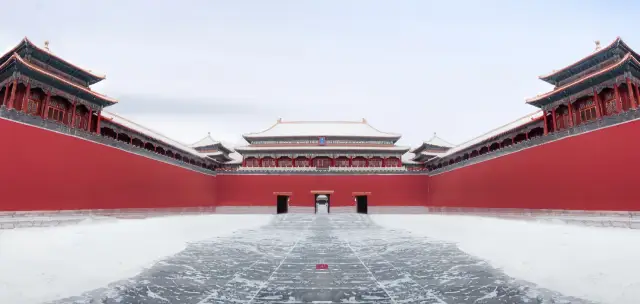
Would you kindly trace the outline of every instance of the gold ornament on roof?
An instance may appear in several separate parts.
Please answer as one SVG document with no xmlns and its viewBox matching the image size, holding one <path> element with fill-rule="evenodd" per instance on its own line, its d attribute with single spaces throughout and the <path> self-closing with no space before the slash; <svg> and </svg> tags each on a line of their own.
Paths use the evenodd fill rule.
<svg viewBox="0 0 640 304">
<path fill-rule="evenodd" d="M 49 47 L 49 41 L 47 40 L 45 40 L 44 44 L 44 48 L 48 51 L 50 50 Z"/>
<path fill-rule="evenodd" d="M 594 41 L 596 46 L 595 49 L 597 51 L 601 49 L 600 43 L 601 44 L 599 40 L 595 40 L 597 41 Z"/>
</svg>

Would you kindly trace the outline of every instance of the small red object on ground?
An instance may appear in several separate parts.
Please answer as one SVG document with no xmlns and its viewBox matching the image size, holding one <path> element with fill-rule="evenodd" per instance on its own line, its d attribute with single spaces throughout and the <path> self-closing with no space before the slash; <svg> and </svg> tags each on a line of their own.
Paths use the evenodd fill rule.
<svg viewBox="0 0 640 304">
<path fill-rule="evenodd" d="M 316 270 L 321 270 L 328 269 L 328 264 L 316 264 Z"/>
</svg>

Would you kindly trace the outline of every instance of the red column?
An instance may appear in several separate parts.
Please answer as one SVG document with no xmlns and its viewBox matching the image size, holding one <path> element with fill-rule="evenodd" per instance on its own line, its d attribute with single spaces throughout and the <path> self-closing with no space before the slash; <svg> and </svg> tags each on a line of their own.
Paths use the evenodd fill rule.
<svg viewBox="0 0 640 304">
<path fill-rule="evenodd" d="M 258 158 L 258 167 L 262 167 L 262 158 Z"/>
<path fill-rule="evenodd" d="M 13 104 L 15 97 L 16 92 L 18 83 L 17 80 L 18 79 L 14 79 L 9 100 L 7 104 L 7 108 L 13 108 Z"/>
<path fill-rule="evenodd" d="M 71 116 L 71 127 L 73 128 L 75 125 L 75 119 L 76 113 L 77 101 L 74 100 Z"/>
<path fill-rule="evenodd" d="M 622 105 L 622 100 L 621 100 L 617 84 L 614 84 L 614 90 L 615 98 L 617 106 L 618 113 L 622 113 L 623 110 Z"/>
<path fill-rule="evenodd" d="M 279 157 L 276 157 L 275 160 L 275 167 L 279 167 Z"/>
<path fill-rule="evenodd" d="M 568 103 L 568 107 L 569 123 L 569 127 L 573 127 L 574 126 L 573 115 L 573 106 L 570 100 Z"/>
<path fill-rule="evenodd" d="M 352 164 L 353 156 L 351 156 L 349 157 L 348 166 L 351 167 L 352 167 Z"/>
<path fill-rule="evenodd" d="M 99 134 L 100 134 L 100 130 L 101 116 L 101 110 L 97 112 L 97 118 L 96 125 L 97 125 L 96 129 L 96 133 Z"/>
<path fill-rule="evenodd" d="M 543 128 L 544 126 L 544 135 L 547 135 L 548 133 L 548 128 L 547 113 L 544 109 L 543 111 L 544 124 Z M 516 143 L 514 142 L 516 141 L 512 140 L 513 143 Z"/>
<path fill-rule="evenodd" d="M 30 83 L 27 83 L 25 94 L 24 96 L 23 96 L 21 112 L 27 113 L 28 112 L 27 109 L 28 101 L 30 93 L 31 88 Z"/>
<path fill-rule="evenodd" d="M 45 99 L 42 104 L 42 108 L 41 115 L 42 119 L 44 119 L 47 117 L 48 105 L 51 95 L 51 91 L 47 91 L 47 93 Z"/>
<path fill-rule="evenodd" d="M 634 85 L 635 91 L 636 100 L 638 104 L 639 106 L 640 104 L 640 89 L 639 89 L 637 84 Z"/>
<path fill-rule="evenodd" d="M 628 78 L 627 76 L 626 81 L 628 92 L 630 103 L 631 108 L 635 110 L 637 107 L 636 100 L 634 97 L 633 86 L 632 86 L 630 78 Z"/>
<path fill-rule="evenodd" d="M 91 119 L 93 114 L 93 110 L 91 109 L 89 109 L 89 111 L 87 127 L 86 131 L 89 132 L 91 132 Z"/>
<path fill-rule="evenodd" d="M 382 157 L 382 167 L 385 167 L 386 163 L 386 159 L 388 159 L 386 157 Z"/>
<path fill-rule="evenodd" d="M 593 90 L 594 98 L 593 100 L 596 107 L 596 113 L 597 119 L 600 119 L 602 115 L 602 110 L 600 104 L 599 97 L 596 89 L 594 88 Z"/>
<path fill-rule="evenodd" d="M 367 156 L 365 159 L 365 167 L 369 167 L 369 159 Z"/>
<path fill-rule="evenodd" d="M 246 159 L 243 157 L 242 163 L 242 167 L 246 167 Z"/>
<path fill-rule="evenodd" d="M 552 111 L 552 120 L 553 128 L 553 132 L 556 132 L 558 128 L 557 129 L 556 115 L 556 111 L 555 107 Z"/>
<path fill-rule="evenodd" d="M 6 106 L 8 96 L 9 96 L 10 83 L 8 82 L 5 86 L 5 91 L 4 93 L 2 105 L 4 105 Z"/>
</svg>

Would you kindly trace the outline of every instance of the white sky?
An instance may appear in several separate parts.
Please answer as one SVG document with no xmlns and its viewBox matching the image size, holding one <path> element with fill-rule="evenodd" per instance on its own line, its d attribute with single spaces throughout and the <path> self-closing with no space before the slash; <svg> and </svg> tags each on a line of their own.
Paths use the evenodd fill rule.
<svg viewBox="0 0 640 304">
<path fill-rule="evenodd" d="M 78 65 L 107 75 L 107 79 L 92 89 L 119 99 L 121 103 L 109 109 L 183 142 L 194 142 L 210 132 L 217 139 L 238 143 L 241 134 L 266 129 L 280 117 L 286 120 L 359 120 L 364 117 L 379 130 L 404 134 L 400 144 L 415 146 L 435 133 L 450 142 L 460 143 L 536 110 L 523 100 L 552 88 L 536 77 L 575 62 L 594 50 L 594 40 L 600 39 L 604 45 L 621 35 L 632 47 L 640 45 L 637 35 L 639 5 L 620 1 L 540 1 L 523 3 L 511 1 L 396 1 L 150 1 L 64 1 L 16 1 L 3 4 L 4 17 L 0 22 L 0 48 L 10 49 L 25 35 L 38 44 L 49 39 L 52 52 Z"/>
</svg>

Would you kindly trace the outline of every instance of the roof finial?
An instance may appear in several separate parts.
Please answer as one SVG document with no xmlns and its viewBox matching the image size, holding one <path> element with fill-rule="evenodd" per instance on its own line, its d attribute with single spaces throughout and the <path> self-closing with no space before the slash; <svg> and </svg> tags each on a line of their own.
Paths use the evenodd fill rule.
<svg viewBox="0 0 640 304">
<path fill-rule="evenodd" d="M 362 123 L 367 123 L 367 120 L 364 118 L 362 118 Z"/>
<path fill-rule="evenodd" d="M 210 136 L 210 130 L 208 133 L 208 136 Z"/>
<path fill-rule="evenodd" d="M 277 123 L 281 123 L 282 122 L 282 118 L 278 118 Z"/>
<path fill-rule="evenodd" d="M 597 40 L 595 41 L 594 42 L 596 46 L 595 49 L 597 51 L 601 49 L 600 42 L 601 41 Z"/>
<path fill-rule="evenodd" d="M 46 40 L 44 42 L 44 48 L 48 51 L 50 51 L 49 46 L 49 42 L 50 41 Z"/>
</svg>

